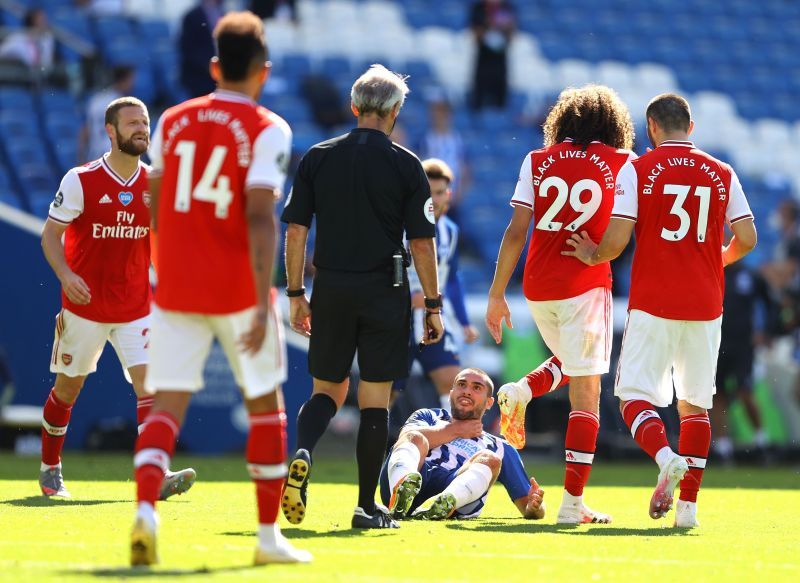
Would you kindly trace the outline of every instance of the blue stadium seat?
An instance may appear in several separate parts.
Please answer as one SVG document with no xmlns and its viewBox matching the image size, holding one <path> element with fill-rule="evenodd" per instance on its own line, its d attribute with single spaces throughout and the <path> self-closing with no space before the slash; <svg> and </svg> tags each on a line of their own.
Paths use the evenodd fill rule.
<svg viewBox="0 0 800 583">
<path fill-rule="evenodd" d="M 31 113 L 34 107 L 33 94 L 29 91 L 25 89 L 14 87 L 5 87 L 0 89 L 0 110 L 7 111 L 23 111 Z"/>
<path fill-rule="evenodd" d="M 78 109 L 75 98 L 67 91 L 51 88 L 46 88 L 38 95 L 39 103 L 39 110 L 43 115 L 47 115 L 51 113 L 57 113 L 64 116 L 77 115 Z"/>
<path fill-rule="evenodd" d="M 27 138 L 38 137 L 39 133 L 38 121 L 33 111 L 15 110 L 0 110 L 0 139 L 5 140 L 6 146 L 16 143 Z"/>
<path fill-rule="evenodd" d="M 312 63 L 308 56 L 301 54 L 294 54 L 290 53 L 283 56 L 280 61 L 280 68 L 281 74 L 287 77 L 292 77 L 301 78 L 312 73 Z"/>
<path fill-rule="evenodd" d="M 140 19 L 136 24 L 136 27 L 142 36 L 150 41 L 171 40 L 172 34 L 168 23 L 164 20 L 152 18 Z"/>
</svg>

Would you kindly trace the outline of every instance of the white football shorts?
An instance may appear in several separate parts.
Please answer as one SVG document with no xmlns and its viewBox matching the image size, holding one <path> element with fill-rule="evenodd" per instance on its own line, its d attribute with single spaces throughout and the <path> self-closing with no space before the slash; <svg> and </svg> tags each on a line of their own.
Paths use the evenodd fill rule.
<svg viewBox="0 0 800 583">
<path fill-rule="evenodd" d="M 236 382 L 248 399 L 256 398 L 271 393 L 286 380 L 288 368 L 283 326 L 278 305 L 274 301 L 268 318 L 266 337 L 260 350 L 255 354 L 244 354 L 238 345 L 241 336 L 249 331 L 255 311 L 255 306 L 232 314 L 210 315 L 162 310 L 154 305 L 153 311 L 150 347 L 150 358 L 145 385 L 149 392 L 162 391 L 186 391 L 197 392 L 204 386 L 203 372 L 214 338 L 218 340 L 226 356 Z"/>
<path fill-rule="evenodd" d="M 560 300 L 536 301 L 528 301 L 528 307 L 543 339 L 548 348 L 562 363 L 562 371 L 569 376 L 586 376 L 604 374 L 609 371 L 613 328 L 612 301 L 610 289 L 603 287 L 596 287 L 576 297 Z"/>
<path fill-rule="evenodd" d="M 60 373 L 70 377 L 84 376 L 96 371 L 98 361 L 107 342 L 110 341 L 122 366 L 126 379 L 131 382 L 127 370 L 134 366 L 148 364 L 147 346 L 149 339 L 150 315 L 128 323 L 100 323 L 80 317 L 66 309 L 62 309 L 56 317 L 55 335 L 49 370 L 54 373 Z"/>
<path fill-rule="evenodd" d="M 669 406 L 673 400 L 673 382 L 675 396 L 695 406 L 710 409 L 716 389 L 715 383 L 716 367 L 720 343 L 722 317 L 709 321 L 691 321 L 660 318 L 639 310 L 630 310 L 623 338 L 615 386 L 615 395 L 624 401 L 645 400 L 659 407 Z"/>
</svg>

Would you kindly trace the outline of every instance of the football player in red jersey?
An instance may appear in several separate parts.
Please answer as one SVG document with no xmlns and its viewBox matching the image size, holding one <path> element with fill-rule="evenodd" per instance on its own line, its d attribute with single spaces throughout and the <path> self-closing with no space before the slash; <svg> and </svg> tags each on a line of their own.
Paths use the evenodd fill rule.
<svg viewBox="0 0 800 583">
<path fill-rule="evenodd" d="M 675 527 L 697 527 L 696 501 L 709 449 L 711 433 L 707 410 L 711 408 L 720 340 L 724 289 L 723 267 L 742 258 L 754 248 L 757 238 L 753 216 L 734 169 L 695 147 L 689 139 L 693 126 L 688 101 L 674 93 L 655 96 L 646 109 L 648 135 L 655 149 L 624 166 L 619 174 L 612 218 L 599 246 L 592 241 L 598 239 L 590 233 L 573 234 L 565 255 L 573 255 L 590 267 L 616 258 L 628 243 L 635 227 L 637 243 L 633 260 L 629 309 L 615 386 L 623 417 L 637 443 L 658 463 L 660 471 L 657 485 L 650 502 L 649 515 L 656 519 L 665 516 L 672 506 L 674 489 L 680 482 L 680 497 L 676 508 Z M 654 407 L 668 407 L 673 401 L 673 383 L 680 420 L 679 453 L 672 451 L 665 436 L 664 425 Z M 723 231 L 727 222 L 734 234 L 728 245 L 724 245 Z"/>
<path fill-rule="evenodd" d="M 144 389 L 151 296 L 149 277 L 150 253 L 149 235 L 150 219 L 145 165 L 139 159 L 149 145 L 149 117 L 145 105 L 133 96 L 113 100 L 106 109 L 105 125 L 111 144 L 111 150 L 98 160 L 70 170 L 63 178 L 43 230 L 42 243 L 45 256 L 62 285 L 62 309 L 56 317 L 56 329 L 50 368 L 57 377 L 44 407 L 42 437 L 42 459 L 39 482 L 45 496 L 70 497 L 62 476 L 60 456 L 72 409 L 88 374 L 94 372 L 106 342 L 112 344 L 137 397 L 137 416 L 140 428 L 152 404 L 152 397 Z M 187 469 L 176 473 L 167 472 L 160 494 L 161 499 L 187 490 L 195 480 L 195 470 Z"/>
<path fill-rule="evenodd" d="M 290 154 L 291 130 L 285 121 L 256 102 L 270 71 L 262 21 L 250 12 L 231 12 L 219 20 L 214 32 L 218 53 L 209 66 L 219 88 L 213 93 L 184 102 L 165 111 L 157 126 L 150 151 L 153 168 L 150 177 L 154 226 L 158 233 L 158 274 L 146 386 L 155 392 L 155 404 L 137 443 L 135 461 L 138 507 L 131 539 L 131 565 L 149 565 L 157 562 L 156 537 L 158 518 L 154 508 L 162 479 L 162 470 L 169 462 L 191 396 L 203 387 L 203 368 L 214 338 L 222 345 L 249 412 L 250 428 L 246 451 L 247 467 L 256 487 L 259 527 L 255 563 L 310 561 L 310 553 L 295 549 L 282 535 L 276 522 L 286 467 L 286 420 L 280 386 L 287 376 L 286 352 L 281 321 L 271 285 L 276 242 L 275 202 L 282 194 Z"/>
<path fill-rule="evenodd" d="M 571 406 L 565 441 L 566 467 L 563 496 L 557 523 L 609 523 L 612 517 L 592 510 L 583 503 L 583 490 L 591 470 L 599 427 L 600 376 L 609 370 L 612 332 L 611 271 L 608 261 L 589 268 L 561 255 L 568 238 L 581 229 L 599 237 L 606 229 L 612 212 L 617 172 L 635 156 L 630 150 L 633 140 L 633 126 L 629 112 L 613 90 L 603 86 L 592 85 L 563 91 L 544 124 L 545 147 L 528 154 L 523 161 L 518 183 L 511 201 L 514 211 L 501 245 L 494 280 L 490 289 L 486 317 L 487 327 L 498 344 L 502 338 L 502 321 L 512 326 L 504 292 L 522 251 L 531 220 L 534 226 L 525 266 L 523 289 L 532 315 L 544 341 L 554 356 L 520 381 L 502 386 L 498 392 L 502 434 L 518 449 L 525 445 L 524 417 L 528 401 L 568 383 Z"/>
</svg>

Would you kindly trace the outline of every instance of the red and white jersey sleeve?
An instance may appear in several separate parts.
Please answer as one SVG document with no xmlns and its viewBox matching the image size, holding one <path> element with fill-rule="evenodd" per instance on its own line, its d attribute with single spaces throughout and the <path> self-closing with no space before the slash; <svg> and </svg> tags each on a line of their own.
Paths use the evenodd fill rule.
<svg viewBox="0 0 800 583">
<path fill-rule="evenodd" d="M 262 130 L 253 142 L 253 155 L 252 162 L 245 181 L 245 188 L 266 188 L 275 190 L 276 199 L 280 198 L 287 176 L 291 150 L 292 133 L 288 124 L 282 119 L 275 116 L 275 123 Z"/>
<path fill-rule="evenodd" d="M 728 203 L 725 218 L 732 224 L 742 220 L 753 219 L 753 215 L 748 202 L 744 193 L 739 179 L 735 172 L 731 171 L 732 172 Z"/>
<path fill-rule="evenodd" d="M 518 181 L 515 188 L 515 191 L 510 202 L 511 207 L 519 205 L 533 210 L 534 204 L 534 197 L 532 171 L 531 152 L 525 156 L 520 169 Z"/>
<path fill-rule="evenodd" d="M 631 161 L 628 161 L 620 170 L 617 176 L 613 210 L 610 218 L 615 218 L 636 221 L 638 216 L 638 180 L 636 171 Z"/>
<path fill-rule="evenodd" d="M 84 209 L 84 203 L 83 188 L 81 182 L 75 169 L 71 169 L 63 178 L 58 191 L 49 209 L 49 217 L 59 223 L 65 224 L 69 224 L 83 213 Z"/>
</svg>

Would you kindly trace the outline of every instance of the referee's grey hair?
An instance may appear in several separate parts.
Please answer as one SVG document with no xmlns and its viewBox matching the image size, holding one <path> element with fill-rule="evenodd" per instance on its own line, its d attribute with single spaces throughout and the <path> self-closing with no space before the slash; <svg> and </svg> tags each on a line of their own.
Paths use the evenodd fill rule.
<svg viewBox="0 0 800 583">
<path fill-rule="evenodd" d="M 385 117 L 397 105 L 402 106 L 409 89 L 405 81 L 407 77 L 393 72 L 380 64 L 374 64 L 356 80 L 351 89 L 351 99 L 353 104 L 358 111 L 359 116 L 370 113 L 375 113 L 381 117 Z"/>
</svg>

